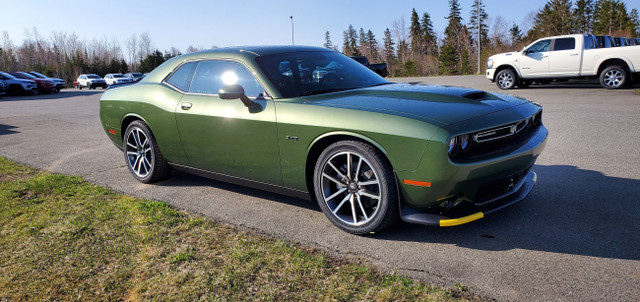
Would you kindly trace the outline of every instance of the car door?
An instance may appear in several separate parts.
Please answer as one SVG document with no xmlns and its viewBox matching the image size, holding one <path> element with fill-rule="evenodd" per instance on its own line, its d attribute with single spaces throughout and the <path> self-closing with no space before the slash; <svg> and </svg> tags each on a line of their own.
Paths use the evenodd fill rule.
<svg viewBox="0 0 640 302">
<path fill-rule="evenodd" d="M 190 62 L 182 66 L 186 71 L 179 77 L 188 77 L 189 71 L 193 74 L 188 88 L 184 87 L 187 92 L 182 97 L 175 113 L 179 133 L 183 148 L 190 164 L 195 168 L 281 186 L 282 182 L 277 140 L 276 119 L 274 101 L 263 97 L 263 88 L 250 71 L 241 62 L 224 60 L 207 60 L 209 61 Z M 239 99 L 223 100 L 217 95 L 221 87 L 237 83 L 243 87 L 247 96 L 254 101 L 255 106 L 247 107 Z"/>
<path fill-rule="evenodd" d="M 580 57 L 581 46 L 577 45 L 575 37 L 567 37 L 565 38 L 559 38 L 555 39 L 552 49 L 548 54 L 549 58 L 549 74 L 562 77 L 579 76 L 580 64 L 581 55 Z"/>
<path fill-rule="evenodd" d="M 520 58 L 520 67 L 521 75 L 526 78 L 535 77 L 543 77 L 547 75 L 549 68 L 549 61 L 548 56 L 551 40 L 546 38 L 545 40 L 541 40 L 535 43 L 526 50 Z"/>
</svg>

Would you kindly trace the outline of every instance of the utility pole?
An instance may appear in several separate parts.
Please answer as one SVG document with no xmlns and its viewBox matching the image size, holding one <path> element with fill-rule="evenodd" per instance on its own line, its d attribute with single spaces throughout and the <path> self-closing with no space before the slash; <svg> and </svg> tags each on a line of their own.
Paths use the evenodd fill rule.
<svg viewBox="0 0 640 302">
<path fill-rule="evenodd" d="M 295 45 L 294 40 L 294 27 L 293 16 L 290 16 L 291 22 L 291 35 L 292 45 Z"/>
<path fill-rule="evenodd" d="M 480 41 L 481 33 L 480 12 L 480 0 L 475 0 L 477 1 L 476 5 L 478 6 L 476 7 L 477 13 L 477 58 L 478 74 L 480 74 L 481 70 L 481 61 L 480 63 L 481 57 L 481 50 Z"/>
</svg>

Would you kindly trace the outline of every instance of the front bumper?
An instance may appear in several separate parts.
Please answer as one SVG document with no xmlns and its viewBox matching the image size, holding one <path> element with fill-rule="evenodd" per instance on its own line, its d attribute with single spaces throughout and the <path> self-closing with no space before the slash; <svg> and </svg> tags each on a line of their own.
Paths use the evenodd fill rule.
<svg viewBox="0 0 640 302">
<path fill-rule="evenodd" d="M 482 218 L 487 215 L 517 203 L 527 197 L 537 181 L 537 174 L 530 170 L 526 175 L 518 184 L 514 185 L 514 189 L 493 201 L 482 206 L 475 206 L 467 205 L 467 207 L 446 214 L 438 213 L 440 214 L 422 212 L 406 207 L 401 208 L 401 216 L 404 221 L 410 223 L 446 227 L 462 225 Z"/>
<path fill-rule="evenodd" d="M 485 76 L 486 74 L 487 79 L 488 79 L 492 82 L 496 81 L 495 80 L 495 73 L 496 69 L 486 69 Z"/>
</svg>

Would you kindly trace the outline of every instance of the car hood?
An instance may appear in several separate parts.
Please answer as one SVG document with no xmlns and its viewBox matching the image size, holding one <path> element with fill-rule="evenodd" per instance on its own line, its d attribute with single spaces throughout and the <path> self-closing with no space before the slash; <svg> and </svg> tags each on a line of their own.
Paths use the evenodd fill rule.
<svg viewBox="0 0 640 302">
<path fill-rule="evenodd" d="M 494 60 L 494 64 L 496 62 L 511 62 L 515 60 L 518 57 L 519 53 L 520 52 L 509 52 L 505 53 L 501 53 L 490 56 L 489 59 Z"/>
<path fill-rule="evenodd" d="M 522 104 L 529 101 L 511 96 L 491 93 L 484 91 L 458 87 L 402 84 L 389 84 L 386 85 L 304 97 L 305 101 L 315 105 L 337 107 L 378 112 L 397 115 L 420 120 L 434 124 L 441 127 L 484 115 L 503 110 Z"/>
</svg>

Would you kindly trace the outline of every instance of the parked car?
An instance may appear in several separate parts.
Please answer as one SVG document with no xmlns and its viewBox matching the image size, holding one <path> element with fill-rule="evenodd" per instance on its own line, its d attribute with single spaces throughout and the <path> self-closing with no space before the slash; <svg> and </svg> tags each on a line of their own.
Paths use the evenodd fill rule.
<svg viewBox="0 0 640 302">
<path fill-rule="evenodd" d="M 105 75 L 104 80 L 105 80 L 107 85 L 120 84 L 130 83 L 134 81 L 133 80 L 129 78 L 123 77 L 125 76 L 119 73 L 115 73 L 113 74 L 109 74 Z"/>
<path fill-rule="evenodd" d="M 128 78 L 132 80 L 132 82 L 137 82 L 144 78 L 144 75 L 141 73 L 126 73 L 128 74 L 124 74 L 124 77 Z"/>
<path fill-rule="evenodd" d="M 100 119 L 106 135 L 123 153 L 125 163 L 134 178 L 143 183 L 153 183 L 168 177 L 172 169 L 315 200 L 329 220 L 338 227 L 350 233 L 363 234 L 380 231 L 400 218 L 408 222 L 440 226 L 453 226 L 473 221 L 524 199 L 533 187 L 537 177 L 532 169 L 545 144 L 548 133 L 542 122 L 542 106 L 517 97 L 463 88 L 391 83 L 357 62 L 335 51 L 318 47 L 290 46 L 221 48 L 179 56 L 166 61 L 139 83 L 107 90 L 100 99 Z M 304 82 L 296 68 L 325 69 L 333 65 L 332 79 Z M 293 71 L 282 70 L 283 62 L 288 62 Z"/>
<path fill-rule="evenodd" d="M 610 36 L 602 36 L 598 35 L 600 36 L 594 36 L 597 42 L 597 44 L 596 48 L 604 48 L 615 47 L 615 43 L 614 39 Z"/>
<path fill-rule="evenodd" d="M 10 74 L 14 76 L 17 78 L 26 79 L 35 81 L 38 87 L 39 93 L 50 93 L 55 92 L 55 85 L 53 81 L 48 79 L 44 79 L 36 77 L 26 72 L 15 72 Z"/>
<path fill-rule="evenodd" d="M 40 73 L 32 71 L 28 73 L 38 78 L 44 79 L 48 79 L 54 82 L 55 87 L 55 91 L 53 92 L 57 93 L 62 89 L 66 88 L 66 81 L 62 79 L 58 78 L 56 78 L 48 77 Z"/>
<path fill-rule="evenodd" d="M 5 85 L 3 80 L 0 80 L 0 97 L 1 97 L 6 94 L 7 90 L 7 89 Z"/>
<path fill-rule="evenodd" d="M 548 37 L 537 40 L 519 52 L 504 53 L 491 56 L 487 62 L 486 77 L 501 89 L 522 88 L 527 87 L 534 81 L 566 80 L 577 78 L 595 78 L 599 79 L 601 86 L 608 89 L 617 89 L 625 86 L 634 74 L 640 74 L 640 46 L 597 48 L 597 36 L 579 34 Z"/>
<path fill-rule="evenodd" d="M 106 89 L 108 85 L 107 85 L 106 81 L 97 75 L 95 74 L 81 74 L 77 79 L 76 87 L 81 90 L 84 87 L 90 89 L 94 89 L 97 87 L 101 87 L 104 89 Z"/>
<path fill-rule="evenodd" d="M 615 45 L 616 47 L 629 46 L 630 46 L 629 42 L 626 38 L 622 37 L 614 37 Z"/>
<path fill-rule="evenodd" d="M 4 83 L 7 88 L 7 90 L 10 95 L 29 94 L 38 94 L 38 87 L 35 81 L 25 79 L 17 78 L 12 75 L 5 72 L 0 72 L 0 80 L 4 81 Z"/>
<path fill-rule="evenodd" d="M 370 69 L 378 74 L 383 77 L 386 77 L 388 74 L 387 66 L 386 63 L 370 64 L 368 58 L 365 56 L 352 56 L 351 58 L 356 61 Z"/>
</svg>

